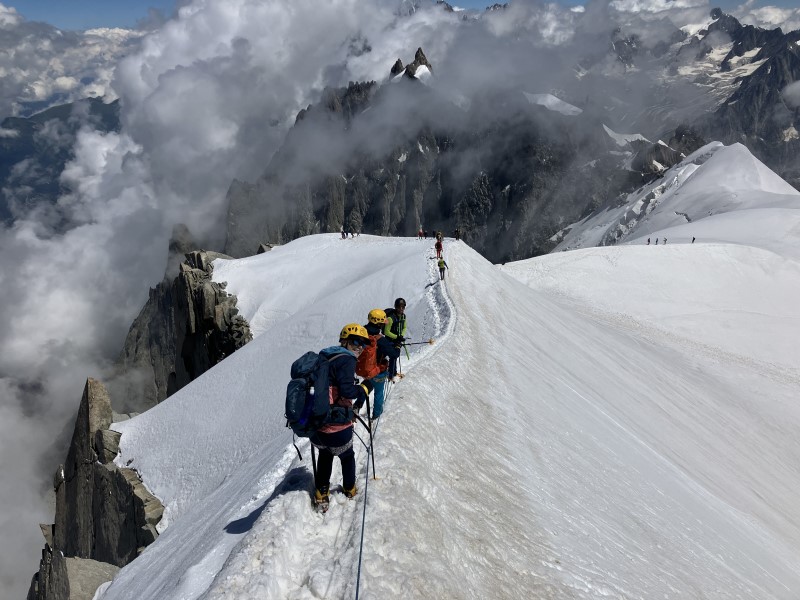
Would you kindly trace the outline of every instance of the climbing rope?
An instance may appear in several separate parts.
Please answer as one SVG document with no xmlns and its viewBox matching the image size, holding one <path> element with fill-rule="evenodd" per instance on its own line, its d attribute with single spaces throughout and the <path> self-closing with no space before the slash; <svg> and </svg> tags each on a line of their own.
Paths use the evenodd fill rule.
<svg viewBox="0 0 800 600">
<path fill-rule="evenodd" d="M 377 430 L 380 420 L 374 423 L 374 431 L 371 432 L 371 441 L 369 446 L 354 429 L 354 433 L 365 448 L 367 452 L 366 461 L 366 474 L 364 488 L 363 508 L 361 530 L 360 545 L 359 552 L 355 600 L 358 600 L 360 589 L 360 579 L 362 566 L 367 502 L 367 498 L 369 479 L 369 468 L 371 455 L 373 451 L 374 436 Z M 393 384 L 390 389 L 386 391 L 384 402 L 384 407 L 386 407 L 394 388 Z M 373 476 L 375 476 L 374 465 L 373 467 Z"/>
</svg>

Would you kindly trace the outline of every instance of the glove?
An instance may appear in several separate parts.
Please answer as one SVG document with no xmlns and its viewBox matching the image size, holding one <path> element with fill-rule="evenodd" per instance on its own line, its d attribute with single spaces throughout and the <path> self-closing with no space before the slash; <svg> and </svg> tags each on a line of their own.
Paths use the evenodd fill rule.
<svg viewBox="0 0 800 600">
<path fill-rule="evenodd" d="M 361 410 L 364 404 L 364 400 L 363 399 L 359 399 L 359 400 L 355 402 L 353 406 L 354 418 Z"/>
<path fill-rule="evenodd" d="M 396 340 L 401 343 L 401 344 L 405 342 L 405 337 L 401 335 L 397 335 L 399 336 L 396 336 Z"/>
<path fill-rule="evenodd" d="M 364 391 L 366 395 L 367 397 L 374 388 L 374 383 L 370 380 L 365 380 L 361 383 L 361 387 Z"/>
</svg>

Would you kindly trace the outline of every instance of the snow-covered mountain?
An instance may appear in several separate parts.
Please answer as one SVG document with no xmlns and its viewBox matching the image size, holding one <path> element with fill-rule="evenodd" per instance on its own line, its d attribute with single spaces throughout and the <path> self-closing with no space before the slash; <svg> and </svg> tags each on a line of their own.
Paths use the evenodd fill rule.
<svg viewBox="0 0 800 600">
<path fill-rule="evenodd" d="M 754 193 L 728 212 L 691 223 L 715 220 L 715 239 L 686 243 L 688 233 L 663 222 L 657 232 L 670 238 L 667 246 L 624 245 L 566 252 L 496 267 L 461 242 L 445 240 L 448 280 L 439 284 L 430 241 L 404 238 L 309 236 L 250 259 L 215 261 L 214 279 L 227 282 L 256 339 L 152 410 L 114 427 L 123 434 L 117 463 L 133 466 L 166 507 L 161 536 L 99 593 L 96 598 L 344 598 L 359 592 L 374 598 L 507 598 L 688 597 L 794 599 L 800 594 L 800 481 L 795 466 L 800 459 L 798 351 L 791 343 L 800 331 L 800 309 L 791 301 L 800 291 L 797 229 L 774 227 L 771 246 L 746 233 L 755 211 L 774 211 L 774 225 L 796 218 L 800 207 L 773 200 L 789 195 L 764 176 L 761 197 Z M 400 294 L 408 299 L 412 340 L 437 339 L 434 345 L 420 345 L 402 365 L 407 377 L 391 387 L 386 412 L 374 437 L 378 480 L 368 479 L 366 450 L 357 448 L 361 492 L 353 502 L 338 496 L 325 516 L 311 511 L 307 444 L 300 445 L 307 460 L 299 462 L 281 414 L 289 364 L 300 353 L 333 343 L 343 323 L 364 320 L 369 309 L 388 305 Z M 735 148 L 709 148 L 704 169 Z"/>
<path fill-rule="evenodd" d="M 798 258 L 798 246 L 793 235 L 800 227 L 800 193 L 770 170 L 739 143 L 727 147 L 715 141 L 698 150 L 664 173 L 663 177 L 631 193 L 618 204 L 612 203 L 559 232 L 553 240 L 560 242 L 555 251 L 623 243 L 646 243 L 646 237 L 655 245 L 657 239 L 669 242 L 688 242 L 694 237 L 702 242 L 722 242 L 746 244 Z"/>
</svg>

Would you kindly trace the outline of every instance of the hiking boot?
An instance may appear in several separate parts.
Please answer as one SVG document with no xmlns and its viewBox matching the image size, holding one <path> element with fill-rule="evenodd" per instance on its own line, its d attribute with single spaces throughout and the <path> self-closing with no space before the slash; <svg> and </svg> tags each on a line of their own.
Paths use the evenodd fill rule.
<svg viewBox="0 0 800 600">
<path fill-rule="evenodd" d="M 352 498 L 356 495 L 358 490 L 357 489 L 357 488 L 355 484 L 350 488 L 344 488 L 343 486 L 343 491 L 344 495 L 348 498 Z"/>
<path fill-rule="evenodd" d="M 329 506 L 329 496 L 328 487 L 326 486 L 320 489 L 316 489 L 314 496 L 313 503 L 316 509 L 321 512 L 326 512 Z"/>
</svg>

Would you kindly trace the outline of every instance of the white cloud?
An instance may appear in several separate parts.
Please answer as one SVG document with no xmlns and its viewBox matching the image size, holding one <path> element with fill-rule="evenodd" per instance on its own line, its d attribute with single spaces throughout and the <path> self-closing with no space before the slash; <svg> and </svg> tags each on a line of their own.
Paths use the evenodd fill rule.
<svg viewBox="0 0 800 600">
<path fill-rule="evenodd" d="M 782 97 L 790 109 L 797 110 L 800 106 L 800 80 L 785 87 L 782 93 Z"/>
<path fill-rule="evenodd" d="M 13 7 L 7 7 L 0 2 L 0 28 L 8 28 L 17 25 L 22 21 L 21 17 Z"/>
<path fill-rule="evenodd" d="M 779 27 L 785 32 L 793 31 L 800 28 L 800 8 L 782 8 L 774 6 L 757 6 L 754 0 L 750 0 L 732 11 L 732 15 L 745 24 L 749 24 L 761 27 L 767 29 L 773 29 Z"/>
<path fill-rule="evenodd" d="M 120 57 L 134 50 L 143 32 L 119 29 L 95 29 L 83 33 L 63 32 L 43 23 L 27 22 L 13 10 L 0 5 L 0 26 L 3 32 L 0 50 L 0 118 L 46 108 L 51 105 L 64 103 L 91 96 L 114 98 L 108 91 L 114 66 Z"/>
<path fill-rule="evenodd" d="M 708 0 L 612 0 L 609 5 L 614 9 L 620 12 L 640 13 L 638 12 L 656 13 L 688 8 L 709 7 Z"/>
</svg>

